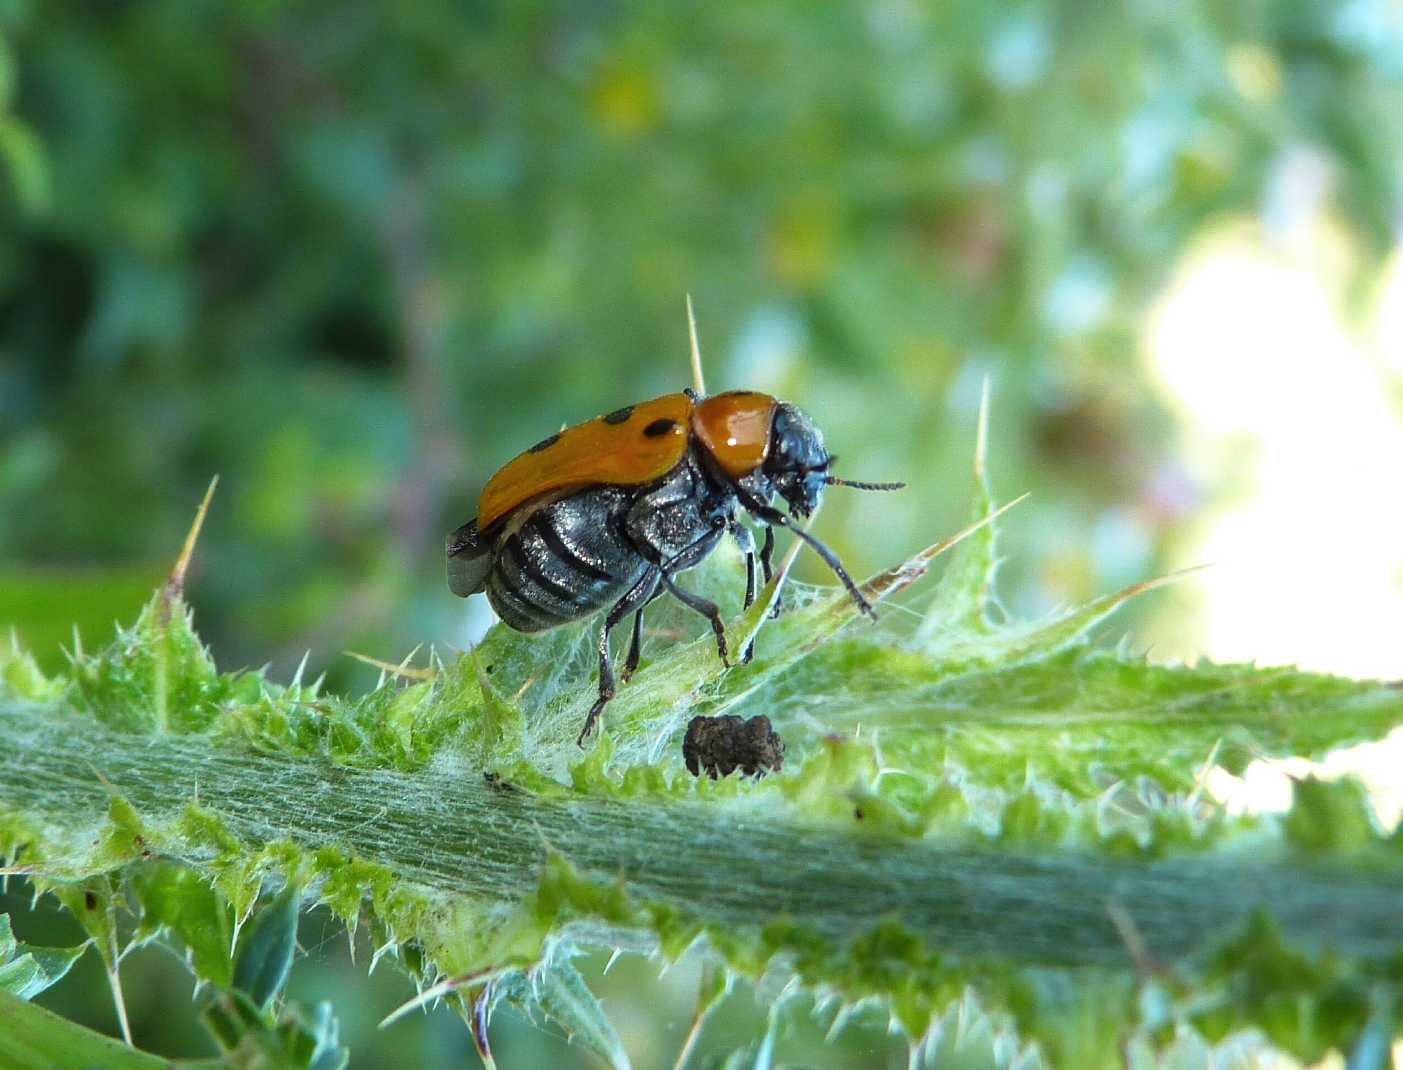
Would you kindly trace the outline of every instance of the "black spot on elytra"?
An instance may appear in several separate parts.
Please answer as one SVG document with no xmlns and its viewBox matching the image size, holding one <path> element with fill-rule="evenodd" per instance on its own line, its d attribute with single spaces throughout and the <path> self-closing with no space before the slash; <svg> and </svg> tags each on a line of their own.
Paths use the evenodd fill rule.
<svg viewBox="0 0 1403 1070">
<path fill-rule="evenodd" d="M 94 910 L 97 906 L 97 896 L 91 891 L 85 891 L 85 907 L 89 910 Z"/>
<path fill-rule="evenodd" d="M 634 410 L 635 406 L 630 405 L 618 409 L 609 413 L 602 417 L 603 422 L 611 425 L 615 425 L 627 422 L 630 418 Z"/>
<path fill-rule="evenodd" d="M 542 440 L 531 447 L 527 452 L 530 453 L 535 453 L 543 451 L 554 445 L 561 438 L 560 433 L 556 433 Z"/>
<path fill-rule="evenodd" d="M 673 430 L 677 425 L 677 421 L 669 418 L 660 418 L 647 425 L 643 430 L 644 435 L 648 437 L 658 437 L 666 434 Z"/>
</svg>

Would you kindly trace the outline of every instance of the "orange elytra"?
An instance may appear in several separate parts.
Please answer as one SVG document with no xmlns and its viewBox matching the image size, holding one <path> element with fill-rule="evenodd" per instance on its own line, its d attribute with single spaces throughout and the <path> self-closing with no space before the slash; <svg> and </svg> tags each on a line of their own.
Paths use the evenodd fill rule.
<svg viewBox="0 0 1403 1070">
<path fill-rule="evenodd" d="M 679 392 L 620 409 L 550 436 L 506 464 L 487 483 L 478 502 L 478 528 L 484 532 L 527 501 L 596 484 L 635 486 L 656 481 L 676 466 L 686 452 L 693 401 L 688 394 Z"/>
</svg>

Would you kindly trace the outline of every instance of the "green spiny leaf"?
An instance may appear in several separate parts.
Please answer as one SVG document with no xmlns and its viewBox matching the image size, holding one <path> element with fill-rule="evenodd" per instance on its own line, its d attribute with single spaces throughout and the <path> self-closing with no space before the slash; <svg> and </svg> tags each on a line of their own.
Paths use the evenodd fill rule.
<svg viewBox="0 0 1403 1070">
<path fill-rule="evenodd" d="M 1311 1063 L 1321 1058 L 1331 1049 L 1347 1050 L 1361 1033 L 1369 1019 L 1374 978 L 1327 950 L 1314 953 L 1303 952 L 1284 939 L 1278 925 L 1264 913 L 1255 914 L 1237 935 L 1221 944 L 1210 963 L 1209 980 L 1218 983 L 1208 990 L 1218 998 L 1203 1000 L 1192 1021 L 1209 1038 L 1219 1038 L 1250 1023 L 1263 1030 L 1273 1043 Z"/>
<path fill-rule="evenodd" d="M 0 643 L 0 692 L 8 693 L 18 699 L 39 702 L 51 702 L 59 697 L 65 685 L 64 681 L 47 679 L 30 653 L 20 649 L 18 635 L 11 631 L 8 649 Z"/>
<path fill-rule="evenodd" d="M 995 548 L 978 523 L 863 585 L 874 603 L 912 583 L 960 536 L 981 536 L 943 593 L 949 626 L 904 634 L 899 613 L 847 630 L 856 610 L 846 592 L 789 586 L 785 615 L 767 620 L 778 583 L 728 625 L 733 647 L 765 624 L 754 664 L 724 671 L 709 634 L 653 652 L 610 709 L 604 735 L 587 756 L 573 742 L 593 693 L 593 622 L 531 639 L 496 628 L 473 655 L 353 699 L 215 669 L 177 598 L 163 591 L 106 652 L 76 656 L 71 678 L 39 682 L 24 668 L 0 675 L 0 846 L 84 920 L 115 976 L 119 908 L 142 909 L 138 938 L 180 936 L 200 973 L 218 981 L 229 968 L 226 947 L 270 877 L 287 888 L 246 927 L 232 978 L 253 995 L 220 997 L 209 1018 L 231 1053 L 273 1052 L 302 1066 L 338 1049 L 327 1031 L 274 1022 L 268 1011 L 292 959 L 301 888 L 351 923 L 367 918 L 377 943 L 426 987 L 424 1001 L 489 992 L 537 1002 L 609 1059 L 618 1055 L 610 1030 L 578 977 L 531 970 L 551 948 L 627 938 L 676 957 L 700 939 L 738 975 L 788 968 L 802 985 L 854 1004 L 879 999 L 910 1038 L 923 1037 L 971 984 L 1049 1053 L 1089 1062 L 1114 1049 L 1134 1012 L 1115 999 L 1073 1001 L 1058 995 L 1096 975 L 1119 993 L 1141 961 L 1162 964 L 1200 998 L 1192 1018 L 1206 1029 L 1258 1025 L 1299 1046 L 1317 1021 L 1358 1022 L 1364 981 L 1394 985 L 1400 858 L 1366 822 L 1336 820 L 1333 796 L 1306 798 L 1282 821 L 1225 815 L 1202 795 L 1199 776 L 1210 758 L 1236 770 L 1258 754 L 1308 754 L 1383 734 L 1403 720 L 1403 696 L 1396 688 L 1244 666 L 1165 667 L 1087 647 L 1084 632 L 1133 589 L 1040 624 L 996 621 L 985 603 Z M 766 713 L 786 737 L 785 770 L 762 781 L 693 781 L 666 747 L 695 710 Z M 1283 952 L 1316 963 L 1327 939 L 1338 964 L 1288 979 L 1249 959 L 1256 987 L 1203 971 L 1205 950 L 1259 908 L 1278 924 Z M 734 561 L 717 558 L 689 579 L 726 606 L 736 606 Z M 1312 1014 L 1281 1023 L 1278 1002 L 1250 995 L 1278 983 Z"/>
<path fill-rule="evenodd" d="M 22 1000 L 28 1000 L 60 981 L 87 948 L 87 943 L 71 948 L 39 947 L 18 942 L 13 935 L 9 915 L 0 914 L 0 991 L 8 992 Z"/>
<path fill-rule="evenodd" d="M 205 1061 L 172 1063 L 169 1059 L 141 1052 L 117 1040 L 76 1024 L 0 988 L 0 1062 L 0 1066 L 22 1070 L 47 1070 L 54 1067 L 100 1067 L 104 1070 L 199 1070 L 214 1070 L 222 1065 Z"/>
<path fill-rule="evenodd" d="M 285 886 L 264 908 L 257 912 L 242 938 L 233 971 L 233 987 L 249 996 L 255 1006 L 262 1009 L 281 996 L 290 972 L 296 948 L 297 923 L 302 890 L 290 880 Z"/>
<path fill-rule="evenodd" d="M 132 877 L 132 891 L 141 911 L 139 935 L 148 939 L 165 930 L 179 938 L 189 950 L 193 969 L 198 978 L 222 988 L 230 987 L 233 975 L 234 914 L 229 903 L 208 880 L 189 868 L 161 862 L 139 870 Z"/>
<path fill-rule="evenodd" d="M 1356 852 L 1370 845 L 1377 837 L 1371 818 L 1371 812 L 1367 794 L 1362 784 L 1352 777 L 1332 782 L 1310 776 L 1293 782 L 1293 804 L 1285 819 L 1285 831 L 1289 843 L 1317 855 L 1335 852 Z"/>
<path fill-rule="evenodd" d="M 121 953 L 118 946 L 114 899 L 118 893 L 114 877 L 109 874 L 102 874 L 79 882 L 59 884 L 52 889 L 66 908 L 77 917 L 104 961 L 110 974 L 115 969 Z"/>
<path fill-rule="evenodd" d="M 218 994 L 205 1009 L 203 1017 L 206 1026 L 224 1053 L 223 1065 L 238 1070 L 342 1070 L 348 1063 L 349 1053 L 339 1045 L 337 1024 L 329 1003 L 320 1003 L 309 1022 L 295 1008 L 287 1007 L 274 1020 L 244 992 L 235 990 Z"/>
<path fill-rule="evenodd" d="M 530 974 L 532 1001 L 544 1017 L 558 1025 L 572 1041 L 578 1041 L 603 1059 L 616 1070 L 627 1070 L 630 1063 L 621 1041 L 600 1005 L 573 964 L 557 953 Z"/>
</svg>

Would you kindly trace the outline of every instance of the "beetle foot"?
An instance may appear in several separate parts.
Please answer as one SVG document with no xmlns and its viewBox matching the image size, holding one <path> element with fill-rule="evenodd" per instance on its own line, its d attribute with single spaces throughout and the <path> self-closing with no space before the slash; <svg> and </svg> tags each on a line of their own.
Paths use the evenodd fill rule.
<svg viewBox="0 0 1403 1070">
<path fill-rule="evenodd" d="M 724 627 L 720 625 L 714 625 L 714 631 L 718 653 L 718 655 L 724 667 L 728 669 L 732 667 L 729 655 L 729 646 Z"/>
<path fill-rule="evenodd" d="M 594 732 L 600 719 L 603 709 L 613 695 L 605 696 L 601 695 L 592 707 L 588 714 L 583 727 L 577 739 L 577 747 L 584 749 L 587 741 Z"/>
</svg>

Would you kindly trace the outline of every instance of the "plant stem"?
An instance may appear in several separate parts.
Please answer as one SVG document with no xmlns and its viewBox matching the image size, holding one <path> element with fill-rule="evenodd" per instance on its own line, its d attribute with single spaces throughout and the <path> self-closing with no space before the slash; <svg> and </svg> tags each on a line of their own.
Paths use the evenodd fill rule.
<svg viewBox="0 0 1403 1070">
<path fill-rule="evenodd" d="M 1132 960 L 1116 921 L 1132 923 L 1147 952 L 1160 964 L 1176 965 L 1263 906 L 1293 943 L 1367 957 L 1392 953 L 1403 922 L 1395 867 L 1382 871 L 1338 860 L 1303 865 L 1285 856 L 1222 850 L 1151 861 L 1093 853 L 974 846 L 870 835 L 862 829 L 800 824 L 763 811 L 685 802 L 544 796 L 485 781 L 480 771 L 467 767 L 410 773 L 353 769 L 288 755 L 237 750 L 214 737 L 122 734 L 64 712 L 0 701 L 0 817 L 13 812 L 56 834 L 90 839 L 111 798 L 99 771 L 157 831 L 197 799 L 250 848 L 286 839 L 308 850 L 331 846 L 391 868 L 398 877 L 443 893 L 461 893 L 502 902 L 521 902 L 537 887 L 548 846 L 596 880 L 621 881 L 635 901 L 666 904 L 722 932 L 752 932 L 777 919 L 791 919 L 840 944 L 890 916 L 940 951 L 1046 965 L 1127 966 Z M 173 839 L 150 844 L 159 853 L 180 854 L 183 847 Z"/>
</svg>

